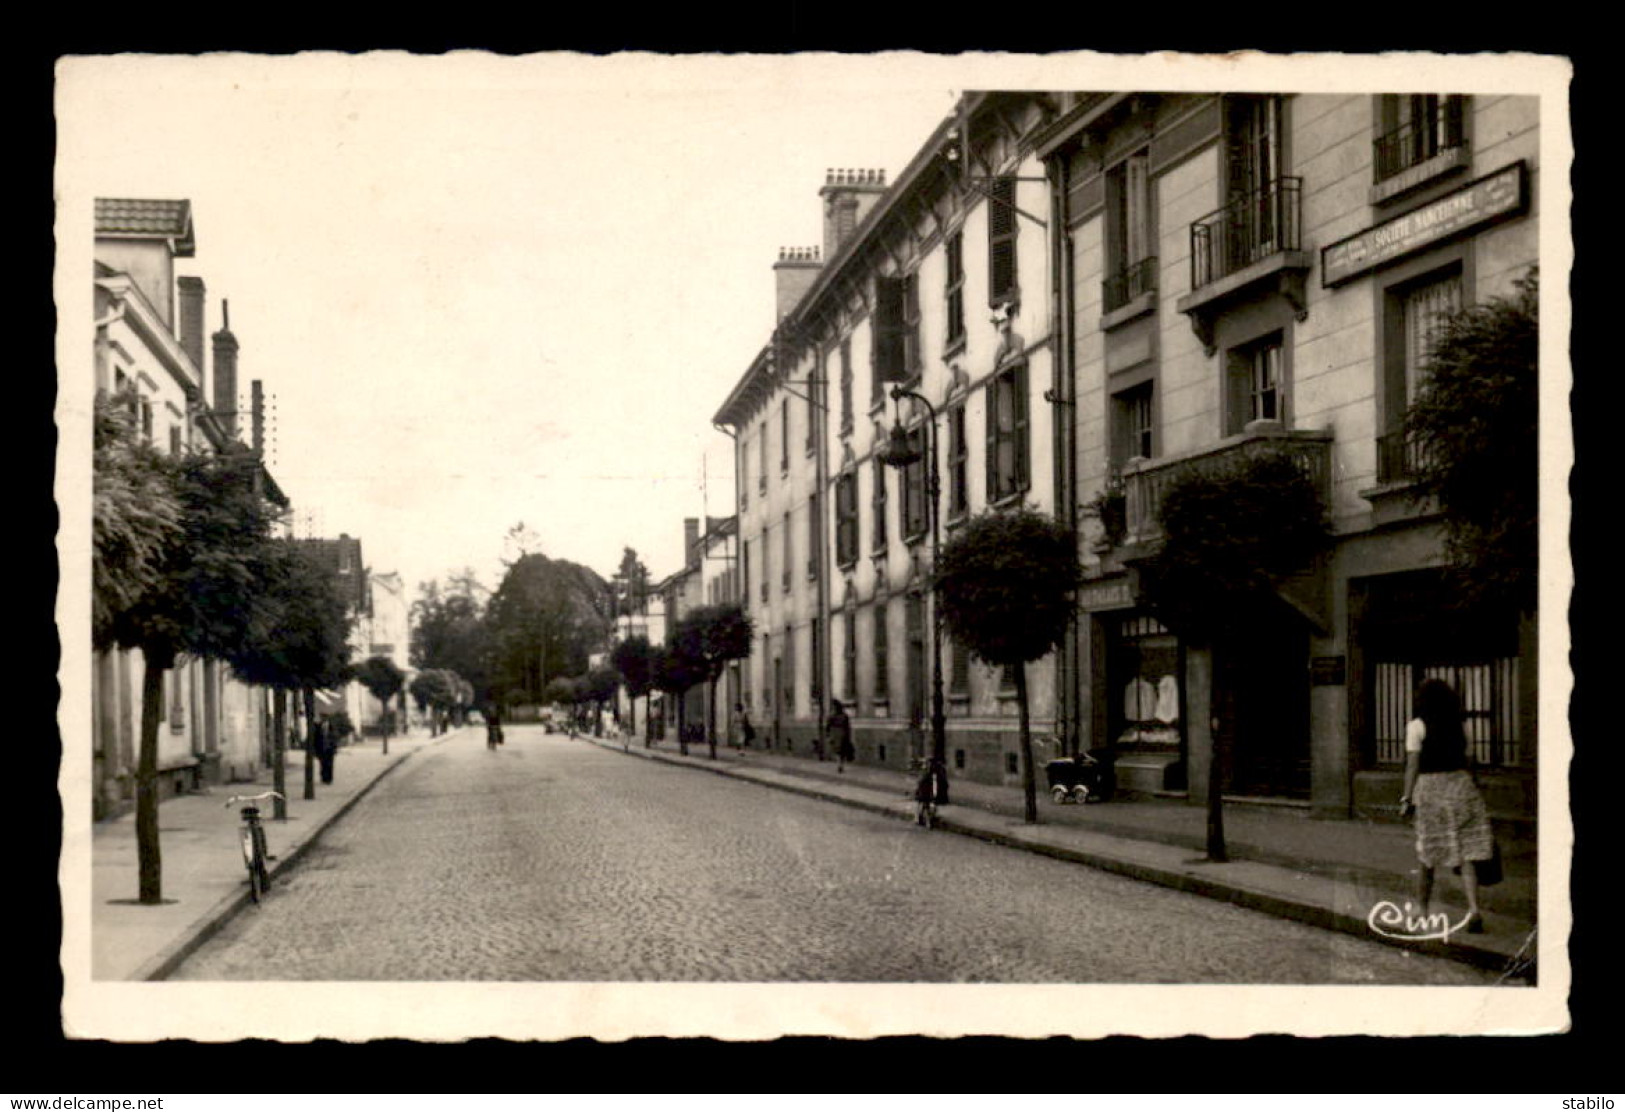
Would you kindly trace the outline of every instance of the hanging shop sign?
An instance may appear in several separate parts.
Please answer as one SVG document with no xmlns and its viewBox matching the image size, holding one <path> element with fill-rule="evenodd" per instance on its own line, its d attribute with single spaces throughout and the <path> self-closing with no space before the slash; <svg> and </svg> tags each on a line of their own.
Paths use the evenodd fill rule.
<svg viewBox="0 0 1625 1112">
<path fill-rule="evenodd" d="M 1311 686 L 1342 686 L 1346 684 L 1346 657 L 1342 655 L 1333 656 L 1316 656 L 1311 658 Z"/>
<path fill-rule="evenodd" d="M 1135 591 L 1132 579 L 1127 577 L 1083 586 L 1078 592 L 1078 609 L 1088 612 L 1126 609 L 1135 605 Z"/>
<path fill-rule="evenodd" d="M 1522 212 L 1528 203 L 1526 164 L 1521 160 L 1475 181 L 1444 197 L 1321 249 L 1322 286 L 1332 287 L 1436 243 L 1488 223 Z"/>
</svg>

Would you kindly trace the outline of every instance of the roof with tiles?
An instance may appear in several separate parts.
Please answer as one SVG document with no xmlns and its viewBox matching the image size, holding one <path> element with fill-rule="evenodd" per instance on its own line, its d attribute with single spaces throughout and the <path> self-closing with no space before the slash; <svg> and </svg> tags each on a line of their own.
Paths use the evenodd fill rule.
<svg viewBox="0 0 1625 1112">
<path fill-rule="evenodd" d="M 158 200 L 97 198 L 95 202 L 96 235 L 126 238 L 157 238 L 175 241 L 176 255 L 190 257 L 195 251 L 190 200 Z"/>
</svg>

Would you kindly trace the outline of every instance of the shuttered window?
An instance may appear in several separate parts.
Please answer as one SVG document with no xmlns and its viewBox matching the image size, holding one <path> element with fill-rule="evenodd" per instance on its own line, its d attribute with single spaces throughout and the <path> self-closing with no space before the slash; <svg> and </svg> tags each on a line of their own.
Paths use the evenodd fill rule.
<svg viewBox="0 0 1625 1112">
<path fill-rule="evenodd" d="M 910 382 L 919 372 L 919 306 L 916 276 L 912 274 L 902 277 L 876 277 L 876 303 L 873 328 L 874 338 L 872 349 L 873 382 L 872 401 L 883 401 L 885 384 Z"/>
<path fill-rule="evenodd" d="M 854 563 L 858 555 L 857 477 L 855 472 L 848 472 L 838 477 L 836 484 L 837 546 L 837 563 L 844 566 Z"/>
<path fill-rule="evenodd" d="M 989 305 L 994 306 L 1016 299 L 1018 295 L 1016 241 L 1018 232 L 1017 215 L 1015 209 L 1015 180 L 1011 177 L 999 177 L 990 181 L 987 207 L 989 278 Z"/>
<path fill-rule="evenodd" d="M 873 466 L 873 494 L 872 509 L 874 518 L 871 550 L 875 552 L 883 551 L 887 544 L 886 512 L 887 508 L 886 477 L 886 465 L 877 459 Z"/>
<path fill-rule="evenodd" d="M 987 427 L 987 497 L 990 502 L 999 502 L 1028 488 L 1028 414 L 1025 364 L 1019 364 L 1001 373 L 989 384 Z"/>
</svg>

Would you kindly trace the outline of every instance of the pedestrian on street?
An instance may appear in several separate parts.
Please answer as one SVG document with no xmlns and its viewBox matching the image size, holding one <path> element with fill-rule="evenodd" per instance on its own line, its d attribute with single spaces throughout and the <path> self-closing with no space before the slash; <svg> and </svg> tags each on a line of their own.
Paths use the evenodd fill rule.
<svg viewBox="0 0 1625 1112">
<path fill-rule="evenodd" d="M 947 777 L 945 765 L 940 759 L 932 757 L 916 786 L 915 796 L 917 807 L 917 825 L 933 826 L 935 822 L 936 808 L 947 801 Z"/>
<path fill-rule="evenodd" d="M 1401 806 L 1403 814 L 1413 814 L 1419 864 L 1418 901 L 1425 915 L 1433 893 L 1436 869 L 1454 867 L 1459 871 L 1468 907 L 1467 932 L 1481 934 L 1484 928 L 1479 905 L 1477 876 L 1473 862 L 1491 860 L 1495 851 L 1493 829 L 1484 800 L 1470 772 L 1459 697 L 1446 682 L 1428 678 L 1418 688 L 1414 699 L 1415 717 L 1407 724 L 1405 736 L 1406 761 Z"/>
<path fill-rule="evenodd" d="M 830 713 L 826 725 L 838 758 L 838 773 L 844 774 L 844 764 L 856 758 L 851 737 L 851 722 L 840 700 L 832 700 Z"/>
<path fill-rule="evenodd" d="M 488 748 L 494 749 L 504 743 L 504 737 L 499 714 L 495 706 L 486 708 L 485 715 L 487 731 Z"/>
<path fill-rule="evenodd" d="M 743 703 L 736 703 L 735 710 L 735 736 L 738 740 L 738 747 L 749 749 L 755 738 L 756 732 Z"/>
<path fill-rule="evenodd" d="M 333 783 L 334 761 L 338 745 L 337 729 L 329 720 L 321 719 L 315 724 L 313 742 L 314 754 L 319 764 L 321 781 L 324 785 Z"/>
</svg>

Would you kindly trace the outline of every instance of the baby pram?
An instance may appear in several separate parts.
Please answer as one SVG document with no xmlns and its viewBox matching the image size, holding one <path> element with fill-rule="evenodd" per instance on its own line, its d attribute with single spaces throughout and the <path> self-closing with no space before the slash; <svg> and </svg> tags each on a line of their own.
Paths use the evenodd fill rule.
<svg viewBox="0 0 1625 1112">
<path fill-rule="evenodd" d="M 1108 797 L 1108 764 L 1088 754 L 1083 753 L 1074 758 L 1062 758 L 1048 762 L 1045 767 L 1049 787 L 1053 800 L 1058 804 L 1101 801 Z"/>
</svg>

